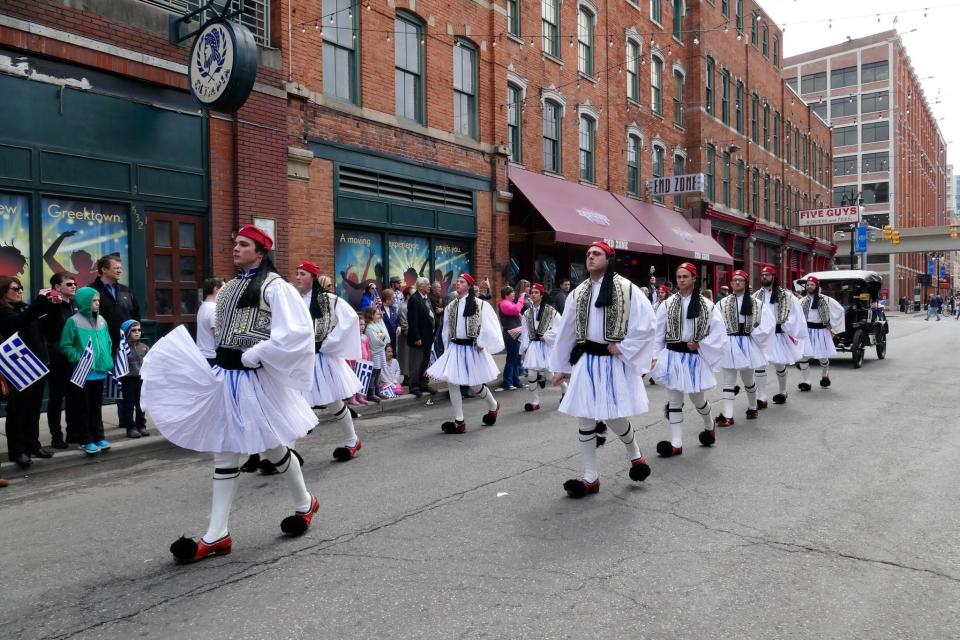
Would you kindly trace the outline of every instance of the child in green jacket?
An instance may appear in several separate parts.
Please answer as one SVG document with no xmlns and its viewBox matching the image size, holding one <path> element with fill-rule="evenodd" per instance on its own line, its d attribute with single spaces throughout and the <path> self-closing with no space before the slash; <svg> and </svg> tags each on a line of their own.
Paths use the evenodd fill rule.
<svg viewBox="0 0 960 640">
<path fill-rule="evenodd" d="M 112 342 L 106 320 L 99 316 L 100 294 L 92 287 L 82 287 L 76 293 L 75 302 L 79 311 L 66 320 L 59 346 L 73 367 L 82 357 L 88 342 L 92 342 L 94 358 L 92 366 L 81 388 L 71 382 L 67 384 L 67 412 L 75 416 L 82 450 L 91 455 L 110 449 L 110 443 L 105 439 L 102 417 L 102 404 L 103 386 L 108 372 L 113 371 Z"/>
</svg>

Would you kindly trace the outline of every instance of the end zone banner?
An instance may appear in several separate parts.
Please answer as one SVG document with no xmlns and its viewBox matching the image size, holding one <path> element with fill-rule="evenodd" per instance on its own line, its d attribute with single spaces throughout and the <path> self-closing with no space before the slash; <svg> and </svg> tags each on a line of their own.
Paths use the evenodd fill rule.
<svg viewBox="0 0 960 640">
<path fill-rule="evenodd" d="M 800 226 L 828 225 L 858 223 L 860 220 L 859 206 L 846 206 L 830 208 L 798 211 L 798 222 Z"/>
</svg>

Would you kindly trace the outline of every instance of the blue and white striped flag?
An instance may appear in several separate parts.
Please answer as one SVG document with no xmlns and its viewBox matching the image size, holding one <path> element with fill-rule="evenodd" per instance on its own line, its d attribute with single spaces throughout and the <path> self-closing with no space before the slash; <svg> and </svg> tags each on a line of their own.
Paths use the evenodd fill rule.
<svg viewBox="0 0 960 640">
<path fill-rule="evenodd" d="M 79 360 L 71 377 L 70 382 L 77 386 L 82 388 L 84 386 L 86 379 L 92 368 L 94 360 L 92 338 L 87 344 L 82 355 Z"/>
<path fill-rule="evenodd" d="M 115 357 L 115 367 L 112 374 L 118 380 L 129 372 L 128 356 L 130 355 L 130 348 L 123 331 L 121 329 L 120 334 L 120 342 Z"/>
<path fill-rule="evenodd" d="M 104 387 L 104 394 L 106 399 L 114 400 L 118 400 L 122 399 L 122 382 L 111 373 L 107 377 Z"/>
<path fill-rule="evenodd" d="M 0 345 L 0 371 L 18 391 L 22 391 L 40 379 L 48 373 L 48 369 L 43 363 L 23 342 L 17 333 L 15 333 Z"/>
<path fill-rule="evenodd" d="M 354 371 L 363 386 L 361 391 L 365 396 L 367 392 L 372 379 L 373 369 L 373 363 L 369 361 L 359 360 L 354 364 Z"/>
</svg>

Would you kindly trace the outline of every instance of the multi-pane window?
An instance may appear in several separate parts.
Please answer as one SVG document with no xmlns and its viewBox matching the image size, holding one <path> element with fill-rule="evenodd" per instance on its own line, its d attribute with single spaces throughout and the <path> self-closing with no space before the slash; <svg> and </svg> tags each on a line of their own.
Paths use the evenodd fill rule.
<svg viewBox="0 0 960 640">
<path fill-rule="evenodd" d="M 518 37 L 521 35 L 520 24 L 520 0 L 507 0 L 507 18 L 508 32 L 513 35 Z"/>
<path fill-rule="evenodd" d="M 716 150 L 714 144 L 708 144 L 706 154 L 706 169 L 705 173 L 706 189 L 706 196 L 709 201 L 715 200 L 715 160 Z"/>
<path fill-rule="evenodd" d="M 628 136 L 627 154 L 627 190 L 628 194 L 636 196 L 640 195 L 640 171 L 639 166 L 641 139 L 636 135 L 632 134 Z"/>
<path fill-rule="evenodd" d="M 579 149 L 580 179 L 589 182 L 595 182 L 595 156 L 594 152 L 595 146 L 595 138 L 596 122 L 590 117 L 582 114 L 579 121 Z"/>
<path fill-rule="evenodd" d="M 683 105 L 684 83 L 684 75 L 678 70 L 674 70 L 673 78 L 674 82 L 674 96 L 673 100 L 674 106 L 673 121 L 676 126 L 683 126 Z"/>
<path fill-rule="evenodd" d="M 508 83 L 508 133 L 510 149 L 510 158 L 513 162 L 520 163 L 522 159 L 521 121 L 522 105 L 522 90 L 518 87 Z"/>
<path fill-rule="evenodd" d="M 737 191 L 737 209 L 741 211 L 745 211 L 744 187 L 745 179 L 745 164 L 743 160 L 739 160 L 737 164 L 736 193 Z"/>
<path fill-rule="evenodd" d="M 735 22 L 737 31 L 741 33 L 743 32 L 743 17 L 744 13 L 743 0 L 736 0 L 736 9 Z"/>
<path fill-rule="evenodd" d="M 626 53 L 627 57 L 626 61 L 627 77 L 627 96 L 629 100 L 640 101 L 640 78 L 639 74 L 641 49 L 640 44 L 632 40 L 628 40 L 626 47 Z"/>
<path fill-rule="evenodd" d="M 595 15 L 584 7 L 580 7 L 578 14 L 578 70 L 582 73 L 586 75 L 592 76 L 594 71 L 593 48 L 595 21 Z"/>
<path fill-rule="evenodd" d="M 877 62 L 861 64 L 861 81 L 863 84 L 885 80 L 889 79 L 889 67 L 887 60 Z"/>
<path fill-rule="evenodd" d="M 863 154 L 861 161 L 861 165 L 864 173 L 885 171 L 889 171 L 889 152 L 883 151 L 884 152 L 868 153 Z"/>
<path fill-rule="evenodd" d="M 764 24 L 761 31 L 761 49 L 763 57 L 769 57 L 769 31 L 768 26 Z"/>
<path fill-rule="evenodd" d="M 714 101 L 715 63 L 712 57 L 706 57 L 705 84 L 705 88 L 706 92 L 705 107 L 707 113 L 713 115 L 715 112 Z"/>
<path fill-rule="evenodd" d="M 744 134 L 744 111 L 745 89 L 744 85 L 742 81 L 738 81 L 736 87 L 736 99 L 735 103 L 736 115 L 736 129 L 740 134 Z"/>
<path fill-rule="evenodd" d="M 723 70 L 721 73 L 721 118 L 723 123 L 729 125 L 730 121 L 730 74 L 728 70 Z"/>
<path fill-rule="evenodd" d="M 828 120 L 827 109 L 827 104 L 823 102 L 818 102 L 817 104 L 811 105 L 811 109 L 819 118 L 825 122 L 829 121 Z"/>
<path fill-rule="evenodd" d="M 786 216 L 785 214 L 784 224 L 787 226 L 792 226 L 793 221 L 792 200 L 792 191 L 788 186 L 785 194 Z"/>
<path fill-rule="evenodd" d="M 775 112 L 774 115 L 773 142 L 773 149 L 776 156 L 780 157 L 782 153 L 780 134 L 781 130 L 781 116 L 779 112 Z"/>
<path fill-rule="evenodd" d="M 770 148 L 770 108 L 768 103 L 765 103 L 763 110 L 763 137 L 762 142 L 764 149 L 769 150 Z"/>
<path fill-rule="evenodd" d="M 477 95 L 476 87 L 477 67 L 477 50 L 464 41 L 457 40 L 454 50 L 454 133 L 473 138 L 478 138 Z"/>
<path fill-rule="evenodd" d="M 758 38 L 759 16 L 758 12 L 753 12 L 751 19 L 751 43 L 753 47 L 758 48 Z"/>
<path fill-rule="evenodd" d="M 662 101 L 663 65 L 663 60 L 657 56 L 653 56 L 651 64 L 651 109 L 655 114 L 662 115 L 663 110 Z"/>
<path fill-rule="evenodd" d="M 395 74 L 396 112 L 398 116 L 423 123 L 424 119 L 423 98 L 423 66 L 421 41 L 422 37 L 422 25 L 411 18 L 398 16 L 395 21 L 396 38 L 395 43 Z"/>
<path fill-rule="evenodd" d="M 833 206 L 848 206 L 855 202 L 858 191 L 857 185 L 852 185 L 836 186 L 833 190 Z"/>
<path fill-rule="evenodd" d="M 358 102 L 356 63 L 356 51 L 358 44 L 355 31 L 357 16 L 350 9 L 352 0 L 323 0 L 323 13 L 330 16 L 334 23 L 323 25 L 322 37 L 323 91 L 325 95 L 344 101 L 354 103 Z"/>
<path fill-rule="evenodd" d="M 544 170 L 556 173 L 561 173 L 560 137 L 561 105 L 550 100 L 545 100 L 543 106 L 543 135 L 544 157 Z"/>
<path fill-rule="evenodd" d="M 825 91 L 827 87 L 827 77 L 826 72 L 821 72 L 819 73 L 811 74 L 802 76 L 801 81 L 801 92 L 804 94 L 819 91 Z"/>
<path fill-rule="evenodd" d="M 823 150 L 817 146 L 817 179 L 822 185 L 824 181 L 823 171 L 824 167 L 824 157 Z"/>
<path fill-rule="evenodd" d="M 665 150 L 662 146 L 654 145 L 653 150 L 652 175 L 654 179 L 663 177 L 664 171 Z M 654 199 L 658 202 L 663 203 L 664 199 L 663 196 L 655 196 Z"/>
<path fill-rule="evenodd" d="M 857 115 L 857 103 L 855 95 L 831 100 L 830 104 L 831 118 L 841 117 L 846 116 Z"/>
<path fill-rule="evenodd" d="M 858 173 L 857 168 L 857 156 L 842 156 L 834 159 L 834 176 L 840 176 L 855 175 Z"/>
<path fill-rule="evenodd" d="M 831 71 L 830 84 L 832 89 L 856 85 L 857 83 L 857 66 L 852 66 L 839 69 L 835 69 Z"/>
<path fill-rule="evenodd" d="M 560 58 L 560 48 L 559 31 L 560 17 L 559 4 L 560 0 L 541 0 L 542 20 L 543 52 L 556 58 Z"/>
<path fill-rule="evenodd" d="M 770 221 L 770 174 L 764 174 L 763 193 L 763 211 L 764 219 Z"/>
<path fill-rule="evenodd" d="M 673 34 L 675 38 L 682 41 L 682 23 L 684 4 L 684 0 L 673 0 Z"/>
<path fill-rule="evenodd" d="M 753 169 L 752 174 L 751 196 L 752 204 L 751 212 L 754 217 L 759 217 L 760 211 L 760 173 L 758 169 Z"/>
<path fill-rule="evenodd" d="M 756 94 L 752 94 L 751 105 L 751 138 L 754 143 L 759 144 L 760 140 L 759 133 L 759 96 Z"/>
<path fill-rule="evenodd" d="M 722 159 L 722 170 L 721 177 L 722 191 L 721 195 L 724 206 L 729 207 L 731 203 L 731 191 L 730 187 L 731 173 L 731 154 L 728 152 L 724 152 Z"/>
<path fill-rule="evenodd" d="M 882 122 L 878 122 L 866 123 L 862 125 L 862 143 L 867 143 L 889 140 L 889 121 Z"/>
<path fill-rule="evenodd" d="M 774 184 L 773 203 L 774 221 L 778 223 L 782 222 L 781 201 L 781 183 L 779 179 L 777 179 Z"/>
<path fill-rule="evenodd" d="M 721 11 L 724 18 L 729 18 L 729 0 L 721 0 Z"/>
<path fill-rule="evenodd" d="M 863 183 L 862 188 L 863 204 L 880 204 L 889 202 L 889 182 L 880 182 L 878 183 Z"/>
<path fill-rule="evenodd" d="M 802 150 L 803 152 L 803 172 L 809 175 L 810 140 L 809 135 L 804 138 L 804 142 Z"/>
<path fill-rule="evenodd" d="M 790 162 L 792 158 L 791 149 L 791 125 L 788 120 L 785 125 L 785 158 L 787 162 Z"/>
<path fill-rule="evenodd" d="M 674 156 L 674 167 L 673 165 L 674 175 L 684 175 L 685 160 L 684 156 L 678 154 Z M 678 195 L 674 197 L 675 206 L 679 208 L 684 206 L 684 195 Z"/>
<path fill-rule="evenodd" d="M 889 106 L 889 95 L 888 91 L 870 93 L 861 95 L 861 113 L 865 114 L 875 112 L 888 110 Z"/>
<path fill-rule="evenodd" d="M 779 68 L 780 64 L 780 42 L 779 35 L 774 35 L 773 40 L 773 64 L 775 68 Z"/>
<path fill-rule="evenodd" d="M 841 127 L 833 129 L 833 147 L 856 145 L 858 141 L 857 126 L 850 126 L 848 127 Z"/>
<path fill-rule="evenodd" d="M 796 168 L 800 169 L 800 153 L 801 139 L 799 129 L 798 127 L 794 127 L 794 157 L 793 164 Z"/>
<path fill-rule="evenodd" d="M 787 78 L 786 83 L 795 93 L 798 92 L 798 81 L 797 77 Z"/>
<path fill-rule="evenodd" d="M 662 23 L 662 0 L 650 0 L 651 13 L 650 16 L 652 20 L 658 23 Z"/>
</svg>

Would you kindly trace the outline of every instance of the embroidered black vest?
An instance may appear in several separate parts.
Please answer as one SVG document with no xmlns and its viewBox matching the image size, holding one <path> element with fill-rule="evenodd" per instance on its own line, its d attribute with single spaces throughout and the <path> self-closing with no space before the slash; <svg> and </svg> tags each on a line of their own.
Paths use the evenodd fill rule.
<svg viewBox="0 0 960 640">
<path fill-rule="evenodd" d="M 541 318 L 539 324 L 536 322 L 535 311 L 532 307 L 523 312 L 523 316 L 526 323 L 528 334 L 531 338 L 540 339 L 552 327 L 557 312 L 550 304 L 542 303 Z"/>
<path fill-rule="evenodd" d="M 739 321 L 740 313 L 740 307 L 738 303 L 736 295 L 731 294 L 719 302 L 721 309 L 726 331 L 728 335 L 733 335 L 740 332 L 740 325 Z M 745 316 L 745 321 L 743 327 L 743 333 L 750 335 L 753 328 L 759 327 L 764 301 L 755 298 L 752 302 L 752 314 Z"/>
<path fill-rule="evenodd" d="M 339 297 L 321 290 L 317 296 L 317 302 L 321 310 L 320 317 L 314 317 L 315 342 L 319 343 L 323 342 L 337 325 L 336 306 L 339 302 Z"/>
<path fill-rule="evenodd" d="M 632 287 L 630 281 L 614 273 L 613 282 L 613 299 L 611 305 L 603 308 L 604 326 L 604 339 L 608 342 L 622 342 L 627 332 L 629 312 L 631 303 Z M 578 285 L 573 294 L 574 298 L 575 328 L 576 342 L 582 344 L 586 342 L 589 317 L 592 298 L 592 281 L 588 279 Z"/>
<path fill-rule="evenodd" d="M 270 338 L 272 313 L 264 295 L 266 288 L 281 277 L 275 273 L 269 273 L 261 285 L 259 306 L 238 308 L 237 304 L 245 291 L 253 281 L 254 275 L 239 276 L 227 282 L 217 296 L 215 318 L 215 333 L 217 340 L 217 346 L 233 349 L 245 349 Z"/>
<path fill-rule="evenodd" d="M 787 322 L 789 318 L 791 308 L 789 294 L 784 288 L 778 286 L 778 299 L 776 324 L 783 324 Z M 763 303 L 767 303 L 767 292 L 765 288 L 761 287 L 753 295 L 754 300 Z"/>
<path fill-rule="evenodd" d="M 477 306 L 476 311 L 473 315 L 465 317 L 467 338 L 475 339 L 479 337 L 481 323 L 482 307 L 484 301 L 477 299 L 476 302 Z M 457 337 L 457 324 L 460 316 L 458 304 L 462 301 L 458 298 L 456 298 L 447 305 L 445 312 L 449 329 L 449 334 L 451 341 Z M 466 304 L 465 297 L 462 303 Z"/>
<path fill-rule="evenodd" d="M 826 325 L 830 325 L 829 304 L 827 298 L 821 294 L 820 297 L 820 302 L 817 308 L 822 324 Z M 804 313 L 804 320 L 808 318 L 813 299 L 811 295 L 806 295 L 800 300 Z"/>
<path fill-rule="evenodd" d="M 667 305 L 667 320 L 665 342 L 670 343 L 677 343 L 682 341 L 682 332 L 684 316 L 681 294 L 677 293 L 672 295 L 663 303 Z M 691 341 L 700 342 L 709 332 L 709 311 L 710 301 L 701 295 L 700 300 L 700 312 L 694 320 L 694 335 Z"/>
</svg>

